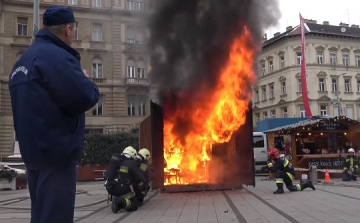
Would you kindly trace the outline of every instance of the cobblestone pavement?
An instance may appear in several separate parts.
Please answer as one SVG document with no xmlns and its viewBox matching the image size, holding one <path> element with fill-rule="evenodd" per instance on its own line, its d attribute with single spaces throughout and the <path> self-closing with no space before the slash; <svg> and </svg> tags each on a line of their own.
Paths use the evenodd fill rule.
<svg viewBox="0 0 360 223">
<path fill-rule="evenodd" d="M 256 187 L 248 186 L 241 190 L 212 191 L 185 193 L 168 193 L 150 192 L 146 199 L 145 204 L 132 214 L 121 210 L 118 214 L 111 213 L 110 204 L 106 203 L 107 194 L 101 182 L 79 183 L 77 196 L 74 222 L 83 223 L 99 222 L 104 223 L 114 223 L 118 222 L 127 223 L 200 223 L 233 223 L 237 222 L 252 223 L 272 222 L 281 223 L 289 222 L 293 223 L 302 222 L 318 223 L 323 222 L 329 223 L 352 222 L 360 223 L 360 182 L 343 182 L 338 179 L 333 179 L 334 185 L 316 185 L 316 192 L 309 189 L 299 192 L 291 193 L 287 191 L 282 195 L 273 195 L 272 193 L 276 188 L 274 181 L 263 181 L 264 177 L 256 177 Z M 30 218 L 30 210 L 29 195 L 27 190 L 20 190 L 16 191 L 0 191 L 0 223 L 28 223 Z"/>
</svg>

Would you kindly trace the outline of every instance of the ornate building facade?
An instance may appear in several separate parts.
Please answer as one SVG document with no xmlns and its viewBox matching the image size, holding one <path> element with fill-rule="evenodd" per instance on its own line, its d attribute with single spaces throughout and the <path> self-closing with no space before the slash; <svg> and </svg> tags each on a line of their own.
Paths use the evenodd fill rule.
<svg viewBox="0 0 360 223">
<path fill-rule="evenodd" d="M 306 51 L 305 49 L 307 87 L 310 106 L 313 115 L 325 115 L 336 116 L 340 113 L 354 119 L 360 119 L 360 47 L 359 43 L 360 35 L 360 28 L 356 25 L 350 25 L 342 23 L 338 26 L 332 26 L 326 21 L 320 24 L 313 20 L 306 20 L 307 29 L 305 32 Z M 276 33 L 272 39 L 264 39 L 262 50 L 259 60 L 258 81 L 253 90 L 253 112 L 254 128 L 258 121 L 269 118 L 305 117 L 305 111 L 302 100 L 301 73 L 301 48 L 300 29 L 298 25 L 297 27 L 288 27 L 284 33 Z M 335 103 L 340 100 L 339 104 Z"/>
<path fill-rule="evenodd" d="M 72 47 L 79 51 L 81 55 L 81 66 L 86 69 L 92 81 L 98 85 L 101 95 L 99 103 L 92 109 L 86 113 L 86 131 L 98 131 L 103 132 L 117 130 L 129 131 L 138 128 L 138 124 L 149 114 L 149 100 L 156 100 L 155 88 L 149 85 L 147 75 L 150 67 L 148 58 L 145 49 L 145 43 L 148 32 L 146 25 L 147 19 L 153 8 L 150 0 L 40 0 L 40 24 L 42 24 L 42 14 L 48 6 L 55 4 L 60 5 L 67 5 L 72 7 L 76 18 L 76 35 Z M 0 155 L 5 156 L 12 155 L 17 144 L 13 127 L 11 105 L 8 84 L 8 77 L 14 63 L 30 44 L 33 30 L 33 0 L 0 0 Z"/>
</svg>

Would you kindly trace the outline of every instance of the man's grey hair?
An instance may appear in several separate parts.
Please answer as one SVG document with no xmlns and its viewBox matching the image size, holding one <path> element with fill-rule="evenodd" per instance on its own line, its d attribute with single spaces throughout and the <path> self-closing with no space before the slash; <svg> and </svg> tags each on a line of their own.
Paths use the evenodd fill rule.
<svg viewBox="0 0 360 223">
<path fill-rule="evenodd" d="M 43 28 L 50 32 L 54 34 L 61 34 L 65 29 L 67 25 L 70 25 L 71 31 L 75 26 L 74 22 L 69 24 L 64 24 L 60 25 L 50 26 L 43 25 Z"/>
</svg>

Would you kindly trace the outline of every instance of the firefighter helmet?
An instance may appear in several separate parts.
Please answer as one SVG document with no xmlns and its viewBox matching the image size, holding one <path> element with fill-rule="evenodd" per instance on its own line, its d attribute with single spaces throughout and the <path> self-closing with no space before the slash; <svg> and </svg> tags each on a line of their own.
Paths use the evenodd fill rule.
<svg viewBox="0 0 360 223">
<path fill-rule="evenodd" d="M 150 151 L 148 149 L 144 148 L 140 149 L 142 150 L 139 150 L 138 154 L 140 154 L 144 159 L 145 160 L 149 159 L 150 157 Z"/>
<path fill-rule="evenodd" d="M 355 153 L 355 150 L 352 148 L 351 147 L 348 151 L 348 153 Z"/>
<path fill-rule="evenodd" d="M 137 154 L 136 150 L 131 146 L 126 147 L 123 151 L 122 154 L 126 154 L 130 156 L 131 156 L 131 158 L 135 159 L 135 157 Z"/>
<path fill-rule="evenodd" d="M 271 148 L 268 152 L 268 154 L 271 158 L 272 159 L 274 160 L 279 158 L 280 156 L 279 150 L 275 148 Z"/>
</svg>

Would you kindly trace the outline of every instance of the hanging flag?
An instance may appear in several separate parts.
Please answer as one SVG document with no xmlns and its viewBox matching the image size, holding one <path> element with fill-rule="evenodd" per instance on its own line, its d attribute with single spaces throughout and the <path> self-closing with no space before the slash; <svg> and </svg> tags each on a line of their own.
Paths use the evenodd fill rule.
<svg viewBox="0 0 360 223">
<path fill-rule="evenodd" d="M 302 93 L 302 97 L 305 110 L 305 116 L 307 117 L 311 117 L 312 115 L 309 104 L 308 98 L 308 94 L 306 76 L 306 71 L 305 52 L 305 31 L 304 20 L 300 13 L 300 21 L 301 41 L 301 56 L 302 54 L 301 61 L 301 75 Z"/>
</svg>

